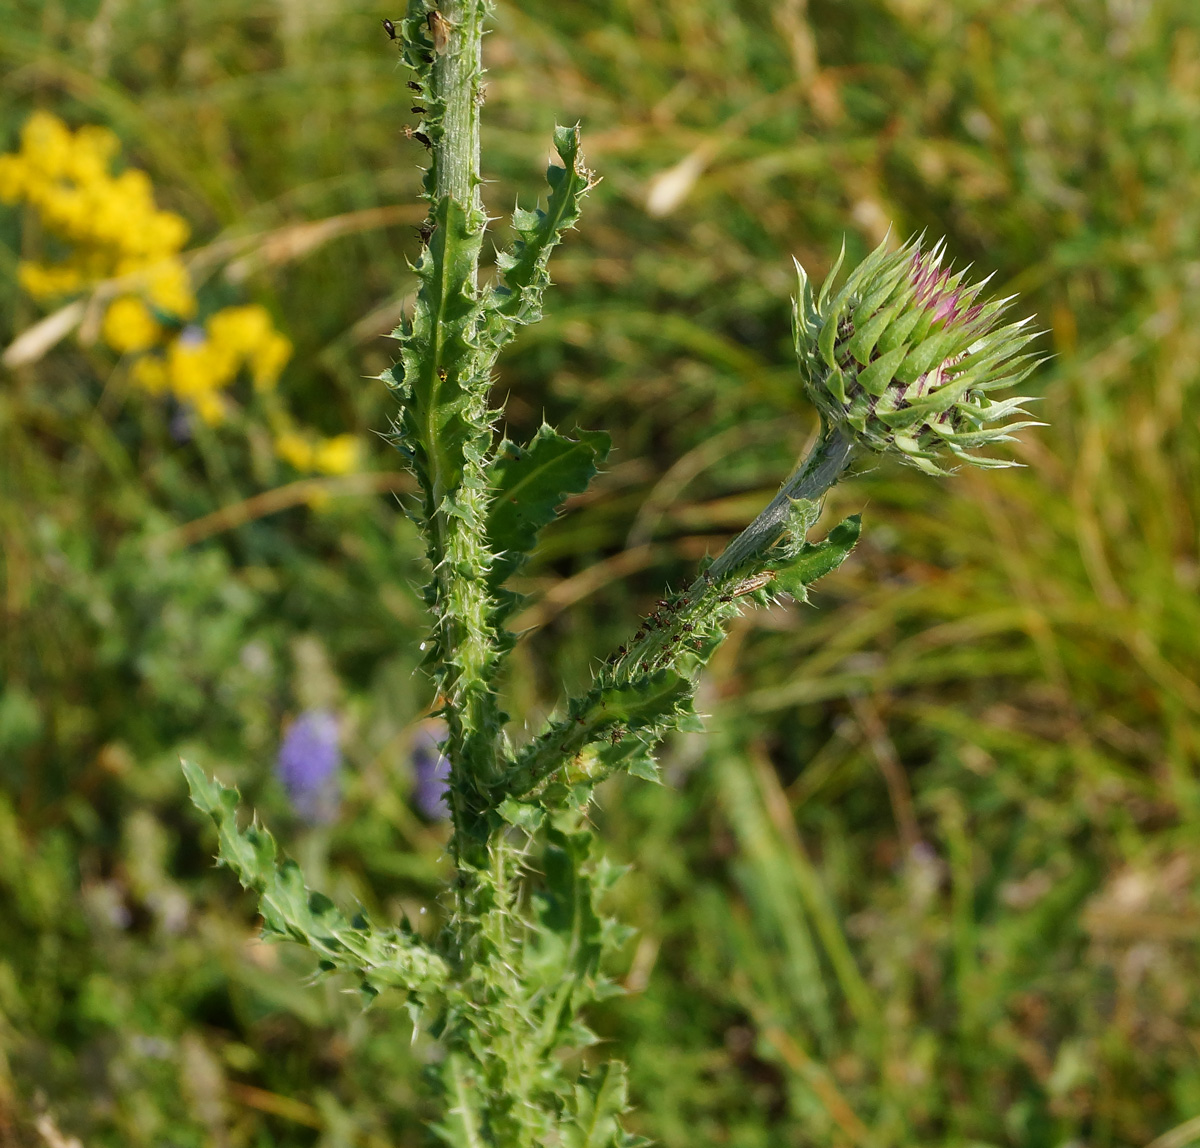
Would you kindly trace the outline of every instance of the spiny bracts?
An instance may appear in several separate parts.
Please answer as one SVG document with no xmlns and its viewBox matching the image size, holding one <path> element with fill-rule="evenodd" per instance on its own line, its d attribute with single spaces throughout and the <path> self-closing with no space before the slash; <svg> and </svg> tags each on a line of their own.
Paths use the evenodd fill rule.
<svg viewBox="0 0 1200 1148">
<path fill-rule="evenodd" d="M 805 270 L 797 263 L 799 289 L 794 308 L 795 342 L 805 389 L 827 424 L 840 425 L 862 446 L 877 452 L 898 454 L 902 460 L 932 474 L 946 474 L 945 465 L 956 460 L 991 467 L 1014 464 L 974 453 L 979 447 L 1011 440 L 1013 431 L 1038 423 L 1004 421 L 1023 414 L 1027 396 L 995 401 L 990 394 L 1022 381 L 1042 360 L 1023 350 L 1036 335 L 1028 319 L 1001 324 L 1012 299 L 978 301 L 986 281 L 968 284 L 965 273 L 944 265 L 944 240 L 923 252 L 919 237 L 893 252 L 883 243 L 852 271 L 839 289 L 834 289 L 844 250 L 815 299 Z"/>
</svg>

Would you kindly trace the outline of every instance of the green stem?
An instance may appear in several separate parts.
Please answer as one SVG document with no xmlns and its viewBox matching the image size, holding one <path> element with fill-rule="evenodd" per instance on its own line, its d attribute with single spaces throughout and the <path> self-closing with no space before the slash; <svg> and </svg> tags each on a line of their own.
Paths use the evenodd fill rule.
<svg viewBox="0 0 1200 1148">
<path fill-rule="evenodd" d="M 444 698 L 448 733 L 446 751 L 452 766 L 450 802 L 456 831 L 451 849 L 456 858 L 478 866 L 486 857 L 477 793 L 495 780 L 500 718 L 494 687 L 497 645 L 487 576 L 492 560 L 486 537 L 488 494 L 485 465 L 491 437 L 488 403 L 491 361 L 484 350 L 477 350 L 472 327 L 479 318 L 460 318 L 463 299 L 477 300 L 479 247 L 486 224 L 480 193 L 479 99 L 484 8 L 484 0 L 445 0 L 427 15 L 435 52 L 427 74 L 430 106 L 439 112 L 437 130 L 431 129 L 432 155 L 426 186 L 438 231 L 429 251 L 444 263 L 441 279 L 454 285 L 443 294 L 431 293 L 431 335 L 424 365 L 432 394 L 456 383 L 462 389 L 458 415 L 466 429 L 466 443 L 441 460 L 440 441 L 450 436 L 446 403 L 429 404 L 421 434 L 430 447 L 426 501 L 437 621 L 436 672 Z M 466 259 L 449 275 L 451 258 Z"/>
<path fill-rule="evenodd" d="M 432 70 L 433 92 L 444 102 L 443 133 L 434 150 L 434 202 L 448 195 L 472 212 L 482 210 L 479 192 L 480 176 L 480 152 L 479 79 L 482 73 L 482 29 L 486 6 L 479 0 L 443 0 L 433 19 L 441 18 L 448 37 L 444 52 L 436 54 Z"/>
<path fill-rule="evenodd" d="M 827 430 L 801 466 L 783 485 L 777 495 L 749 526 L 736 537 L 707 571 L 693 584 L 692 591 L 700 590 L 707 584 L 715 582 L 770 546 L 778 539 L 783 531 L 792 503 L 798 500 L 815 500 L 823 496 L 838 480 L 850 462 L 853 450 L 853 441 L 837 426 Z"/>
</svg>

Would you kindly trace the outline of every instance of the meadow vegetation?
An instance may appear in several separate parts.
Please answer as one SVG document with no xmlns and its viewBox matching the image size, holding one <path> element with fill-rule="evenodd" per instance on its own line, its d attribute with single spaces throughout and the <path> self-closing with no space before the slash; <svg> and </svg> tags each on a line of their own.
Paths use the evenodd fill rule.
<svg viewBox="0 0 1200 1148">
<path fill-rule="evenodd" d="M 591 1011 L 593 1025 L 629 1064 L 634 1129 L 664 1145 L 1022 1148 L 1182 1148 L 1200 1137 L 1200 325 L 1200 16 L 1191 0 L 585 0 L 498 0 L 486 47 L 485 200 L 495 216 L 540 194 L 551 126 L 578 118 L 588 165 L 601 179 L 555 261 L 545 320 L 516 337 L 498 368 L 510 435 L 530 438 L 543 420 L 613 434 L 604 474 L 550 529 L 527 568 L 505 708 L 538 719 L 581 685 L 668 583 L 678 587 L 768 500 L 818 428 L 791 353 L 792 255 L 821 279 L 844 239 L 856 261 L 888 233 L 947 235 L 950 254 L 1034 311 L 1052 359 L 1032 381 L 1045 423 L 1012 450 L 1024 469 L 933 480 L 885 460 L 837 486 L 822 525 L 862 512 L 863 541 L 807 604 L 747 613 L 709 667 L 701 699 L 709 734 L 680 734 L 663 751 L 663 785 L 624 776 L 603 788 L 596 820 L 627 873 L 611 890 L 608 910 L 635 929 L 608 971 L 627 991 Z M 232 311 L 239 358 L 213 398 L 139 376 L 134 353 L 186 356 L 182 336 L 127 309 L 121 330 L 82 310 L 60 339 L 14 341 L 62 306 L 20 267 L 58 261 L 63 243 L 17 203 L 0 206 L 0 594 L 0 1144 L 371 1147 L 425 1143 L 422 1073 L 434 1051 L 384 993 L 369 1011 L 300 949 L 259 943 L 255 904 L 212 866 L 214 836 L 188 803 L 181 754 L 239 788 L 336 902 L 435 929 L 447 838 L 432 785 L 422 545 L 402 506 L 414 487 L 388 443 L 390 332 L 416 289 L 421 142 L 406 135 L 414 99 L 375 10 L 347 0 L 2 0 L 0 150 L 13 153 L 36 111 L 115 133 L 114 163 L 146 171 L 159 209 L 187 222 L 190 239 L 163 238 L 205 317 Z M 327 739 L 333 714 L 342 761 L 334 785 L 315 797 L 275 762 L 291 729 Z"/>
</svg>

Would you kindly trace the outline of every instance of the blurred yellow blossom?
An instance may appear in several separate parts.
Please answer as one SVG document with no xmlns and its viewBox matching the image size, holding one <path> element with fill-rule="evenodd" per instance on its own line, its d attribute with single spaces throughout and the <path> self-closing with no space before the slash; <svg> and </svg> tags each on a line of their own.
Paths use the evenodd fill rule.
<svg viewBox="0 0 1200 1148">
<path fill-rule="evenodd" d="M 314 452 L 312 445 L 299 433 L 292 431 L 282 433 L 276 438 L 275 445 L 276 454 L 283 460 L 298 470 L 304 471 L 312 468 Z"/>
<path fill-rule="evenodd" d="M 160 310 L 181 319 L 190 319 L 195 315 L 197 307 L 187 271 L 179 259 L 167 259 L 159 262 L 148 268 L 145 274 L 145 293 L 150 302 Z"/>
<path fill-rule="evenodd" d="M 19 284 L 34 298 L 50 299 L 83 291 L 105 280 L 120 280 L 121 293 L 109 303 L 100 327 L 101 338 L 117 353 L 139 355 L 130 366 L 130 381 L 149 395 L 169 395 L 193 409 L 207 425 L 219 424 L 231 407 L 224 393 L 244 371 L 259 393 L 273 389 L 292 354 L 292 343 L 276 328 L 268 311 L 258 304 L 226 307 L 211 315 L 202 327 L 192 322 L 199 309 L 190 276 L 180 254 L 190 234 L 183 217 L 157 208 L 153 184 L 146 172 L 133 168 L 111 174 L 121 146 L 116 134 L 101 126 L 84 126 L 74 131 L 55 115 L 38 110 L 25 122 L 17 152 L 0 156 L 0 202 L 25 203 L 38 214 L 43 230 L 69 246 L 69 256 L 57 263 L 22 262 L 18 267 Z M 300 470 L 342 475 L 358 466 L 358 442 L 350 435 L 317 441 L 290 430 L 277 438 L 277 454 Z M 290 425 L 282 415 L 272 420 L 275 427 Z"/>
<path fill-rule="evenodd" d="M 19 151 L 0 157 L 0 199 L 9 202 L 26 201 L 38 214 L 45 230 L 77 248 L 74 258 L 62 265 L 22 264 L 21 283 L 34 297 L 49 297 L 78 291 L 102 279 L 148 271 L 147 291 L 152 303 L 161 310 L 188 319 L 195 311 L 195 303 L 185 269 L 176 257 L 188 239 L 189 227 L 179 215 L 156 208 L 151 180 L 144 172 L 131 168 L 114 177 L 109 170 L 120 146 L 116 136 L 105 127 L 85 126 L 74 132 L 56 116 L 42 110 L 32 114 L 22 130 Z"/>
<path fill-rule="evenodd" d="M 135 361 L 130 370 L 130 379 L 149 394 L 160 395 L 167 391 L 169 384 L 166 364 L 163 359 L 155 355 L 146 355 Z"/>
<path fill-rule="evenodd" d="M 157 344 L 162 337 L 162 329 L 143 301 L 136 296 L 129 295 L 118 298 L 109 307 L 103 320 L 101 332 L 106 343 L 118 352 L 127 353 L 145 351 Z"/>
<path fill-rule="evenodd" d="M 207 325 L 211 338 L 215 344 L 247 362 L 256 388 L 261 391 L 273 387 L 291 355 L 292 345 L 286 337 L 274 329 L 269 313 L 261 305 L 252 304 L 246 306 L 226 308 L 210 317 Z"/>
<path fill-rule="evenodd" d="M 313 467 L 322 473 L 336 475 L 351 473 L 357 468 L 359 460 L 359 444 L 357 438 L 350 434 L 343 434 L 323 440 L 315 449 L 313 459 Z"/>
<path fill-rule="evenodd" d="M 360 442 L 354 435 L 344 434 L 314 441 L 295 431 L 289 430 L 276 436 L 275 447 L 277 456 L 299 471 L 315 471 L 330 475 L 342 475 L 354 472 L 358 467 L 360 460 Z"/>
<path fill-rule="evenodd" d="M 44 298 L 71 293 L 82 288 L 85 282 L 84 275 L 80 268 L 71 264 L 63 264 L 48 266 L 31 262 L 23 261 L 18 264 L 17 273 L 18 283 L 27 293 L 36 298 Z"/>
</svg>

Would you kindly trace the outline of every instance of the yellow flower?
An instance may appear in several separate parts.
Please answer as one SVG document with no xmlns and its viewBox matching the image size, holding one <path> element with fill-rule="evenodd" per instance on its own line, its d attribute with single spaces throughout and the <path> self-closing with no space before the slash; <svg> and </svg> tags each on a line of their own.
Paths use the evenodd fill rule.
<svg viewBox="0 0 1200 1148">
<path fill-rule="evenodd" d="M 251 372 L 255 388 L 261 392 L 274 388 L 279 376 L 292 354 L 292 344 L 286 337 L 274 330 L 265 341 L 255 350 L 251 359 Z"/>
<path fill-rule="evenodd" d="M 130 370 L 130 378 L 137 385 L 150 394 L 155 395 L 163 394 L 167 390 L 169 382 L 166 365 L 163 359 L 157 356 L 144 356 L 134 362 Z"/>
<path fill-rule="evenodd" d="M 161 340 L 162 329 L 142 300 L 136 296 L 128 295 L 116 299 L 109 307 L 105 315 L 101 330 L 102 337 L 109 346 L 120 353 L 129 353 L 147 350 Z"/>
<path fill-rule="evenodd" d="M 343 434 L 323 440 L 316 448 L 313 458 L 313 467 L 322 473 L 336 475 L 351 473 L 357 468 L 359 460 L 359 444 L 355 435 Z"/>
<path fill-rule="evenodd" d="M 85 125 L 75 133 L 73 150 L 70 158 L 69 173 L 76 182 L 83 185 L 99 183 L 108 179 L 108 170 L 113 158 L 119 150 L 119 141 L 115 134 L 108 129 L 98 125 Z"/>
<path fill-rule="evenodd" d="M 8 154 L 0 156 L 0 202 L 9 203 L 16 203 L 24 195 L 28 176 L 27 166 L 19 155 Z"/>
<path fill-rule="evenodd" d="M 168 348 L 167 364 L 172 392 L 181 399 L 198 404 L 203 396 L 219 391 L 229 383 L 233 374 L 227 357 L 215 350 L 207 340 L 195 340 L 189 329 L 175 339 Z"/>
<path fill-rule="evenodd" d="M 72 146 L 71 130 L 59 119 L 50 113 L 38 110 L 32 114 L 21 132 L 21 153 L 35 172 L 49 179 L 58 179 L 66 175 L 70 166 Z"/>
<path fill-rule="evenodd" d="M 275 441 L 275 451 L 278 456 L 297 470 L 306 471 L 312 468 L 314 452 L 311 444 L 301 435 L 292 431 L 287 431 L 279 435 Z"/>
<path fill-rule="evenodd" d="M 174 254 L 184 246 L 190 234 L 190 228 L 182 217 L 172 212 L 158 211 L 145 222 L 141 230 L 140 243 L 149 256 Z"/>
<path fill-rule="evenodd" d="M 165 259 L 147 269 L 145 290 L 150 302 L 158 309 L 182 319 L 189 319 L 195 315 L 197 307 L 187 270 L 179 259 Z"/>
<path fill-rule="evenodd" d="M 274 386 L 292 351 L 291 342 L 273 328 L 271 317 L 265 308 L 256 304 L 226 308 L 214 314 L 206 324 L 213 343 L 239 358 L 248 360 L 255 387 L 260 391 L 267 390 Z"/>
<path fill-rule="evenodd" d="M 213 342 L 240 356 L 248 356 L 271 334 L 272 326 L 269 314 L 261 305 L 251 304 L 243 306 L 228 307 L 211 315 L 206 325 Z"/>
<path fill-rule="evenodd" d="M 225 405 L 218 393 L 211 391 L 197 394 L 191 401 L 194 408 L 202 420 L 209 426 L 216 426 L 225 418 Z"/>
<path fill-rule="evenodd" d="M 83 276 L 79 268 L 69 263 L 56 265 L 46 265 L 29 262 L 22 262 L 18 264 L 17 276 L 19 285 L 32 297 L 42 299 L 63 295 L 79 290 L 83 285 Z"/>
</svg>

